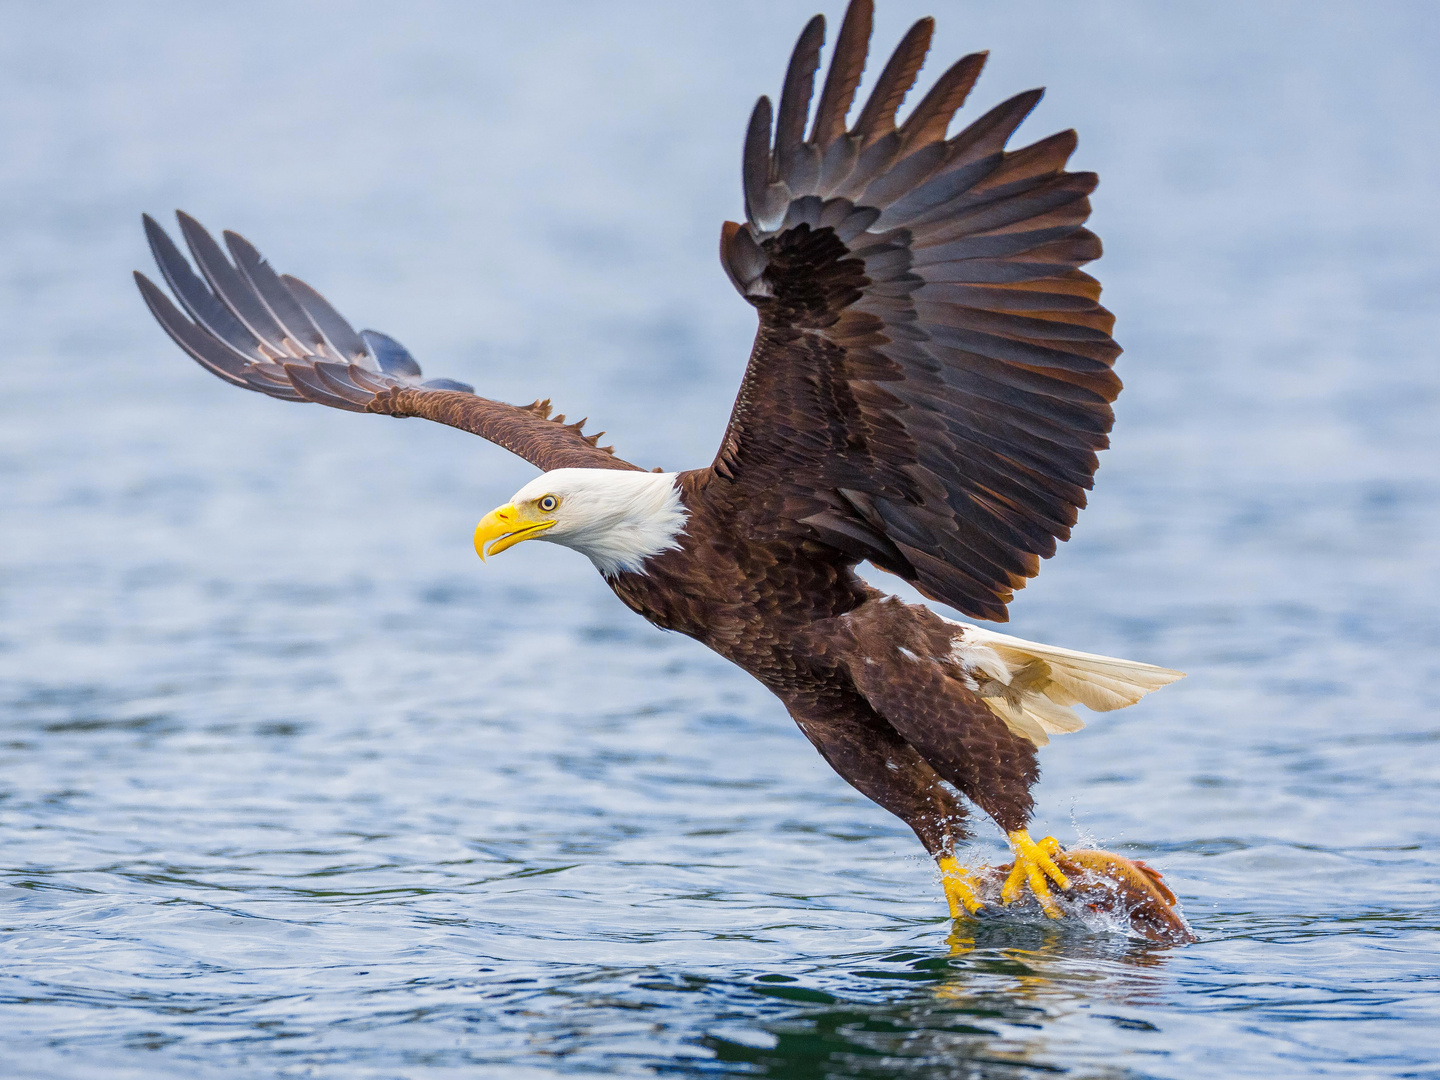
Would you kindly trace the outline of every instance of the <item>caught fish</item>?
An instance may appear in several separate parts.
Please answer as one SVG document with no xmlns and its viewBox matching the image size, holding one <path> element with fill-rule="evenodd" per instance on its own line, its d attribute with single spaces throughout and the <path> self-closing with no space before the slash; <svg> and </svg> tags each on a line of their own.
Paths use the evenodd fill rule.
<svg viewBox="0 0 1440 1080">
<path fill-rule="evenodd" d="M 1064 911 L 1076 912 L 1080 909 L 1117 916 L 1127 921 L 1133 931 L 1152 941 L 1174 944 L 1192 943 L 1198 939 L 1178 911 L 1176 895 L 1166 886 L 1160 873 L 1144 863 L 1102 849 L 1057 850 L 1051 857 L 1068 881 L 1068 887 L 1049 886 Z M 1013 868 L 1013 863 L 975 869 L 970 876 L 978 900 L 987 906 L 1002 904 L 1001 892 Z"/>
</svg>

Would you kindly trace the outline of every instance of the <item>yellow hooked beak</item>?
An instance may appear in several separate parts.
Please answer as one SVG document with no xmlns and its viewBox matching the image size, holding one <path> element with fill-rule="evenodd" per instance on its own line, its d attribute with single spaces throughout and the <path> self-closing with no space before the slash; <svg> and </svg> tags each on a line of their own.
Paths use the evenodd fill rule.
<svg viewBox="0 0 1440 1080">
<path fill-rule="evenodd" d="M 483 561 L 487 555 L 494 555 L 555 525 L 555 518 L 538 518 L 531 511 L 518 508 L 512 503 L 493 510 L 484 517 L 477 526 L 474 536 L 474 545 L 477 553 Z"/>
</svg>

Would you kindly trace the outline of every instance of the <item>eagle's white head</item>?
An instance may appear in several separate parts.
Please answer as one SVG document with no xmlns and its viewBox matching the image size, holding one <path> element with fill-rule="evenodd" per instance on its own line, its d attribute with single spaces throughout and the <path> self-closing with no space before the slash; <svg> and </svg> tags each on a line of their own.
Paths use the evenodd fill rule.
<svg viewBox="0 0 1440 1080">
<path fill-rule="evenodd" d="M 663 551 L 680 547 L 676 538 L 684 528 L 687 516 L 674 474 L 608 469 L 562 468 L 542 474 L 516 492 L 509 503 L 486 514 L 475 530 L 475 547 L 482 560 L 527 539 L 539 539 L 567 546 L 586 555 L 604 575 L 613 576 L 623 571 L 642 572 L 647 559 Z"/>
</svg>

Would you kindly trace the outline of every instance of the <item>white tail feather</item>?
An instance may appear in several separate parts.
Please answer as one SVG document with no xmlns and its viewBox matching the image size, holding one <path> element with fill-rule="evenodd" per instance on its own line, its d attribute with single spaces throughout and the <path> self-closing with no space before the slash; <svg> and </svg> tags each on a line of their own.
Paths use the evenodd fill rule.
<svg viewBox="0 0 1440 1080">
<path fill-rule="evenodd" d="M 1012 731 L 1041 747 L 1049 741 L 1048 735 L 1078 730 L 1085 725 L 1070 706 L 1080 703 L 1095 711 L 1109 711 L 1131 705 L 1153 690 L 1182 678 L 1184 673 L 1147 664 L 1041 644 L 964 623 L 954 623 L 962 629 L 954 642 L 951 657 L 989 706 Z"/>
</svg>

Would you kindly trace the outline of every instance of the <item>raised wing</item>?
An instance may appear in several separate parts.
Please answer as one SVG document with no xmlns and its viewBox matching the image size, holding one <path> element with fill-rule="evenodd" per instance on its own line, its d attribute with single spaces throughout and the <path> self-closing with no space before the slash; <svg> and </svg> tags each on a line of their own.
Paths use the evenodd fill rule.
<svg viewBox="0 0 1440 1080">
<path fill-rule="evenodd" d="M 1109 336 L 1114 317 L 1098 304 L 1100 284 L 1077 268 L 1100 255 L 1099 240 L 1083 227 L 1097 177 L 1063 170 L 1077 139 L 1067 131 L 1011 153 L 1004 144 L 1042 95 L 1038 89 L 1010 98 L 947 140 L 947 127 L 980 73 L 986 54 L 968 55 L 945 72 L 901 125 L 895 114 L 923 62 L 934 23 L 922 19 L 903 38 L 851 129 L 844 127 L 865 63 L 871 24 L 871 0 L 854 0 L 845 17 L 808 139 L 803 135 L 825 28 L 818 15 L 804 30 L 792 56 L 773 125 L 770 101 L 761 97 L 749 122 L 743 169 L 747 224 L 725 224 L 721 259 L 735 286 L 760 312 L 760 331 L 713 471 L 740 487 L 747 502 L 792 522 L 800 534 L 900 574 L 929 596 L 977 617 L 1003 621 L 1011 597 L 1070 534 L 1113 423 L 1111 404 L 1122 386 L 1110 367 L 1121 350 Z"/>
<path fill-rule="evenodd" d="M 371 330 L 357 332 L 317 291 L 295 277 L 277 275 L 249 242 L 234 232 L 223 233 L 233 264 L 216 242 L 192 217 L 178 212 L 179 226 L 201 275 L 197 275 L 166 232 L 146 214 L 145 231 L 158 266 L 184 312 L 142 273 L 134 276 L 153 316 L 185 352 L 225 381 L 284 400 L 317 403 L 354 412 L 423 417 L 477 434 L 519 455 L 543 470 L 570 467 L 636 469 L 597 443 L 600 434 L 585 436 L 580 423 L 566 424 L 564 416 L 550 418 L 549 400 L 518 407 L 476 396 L 469 385 L 448 379 L 423 380 L 420 366 L 395 339 Z"/>
</svg>

